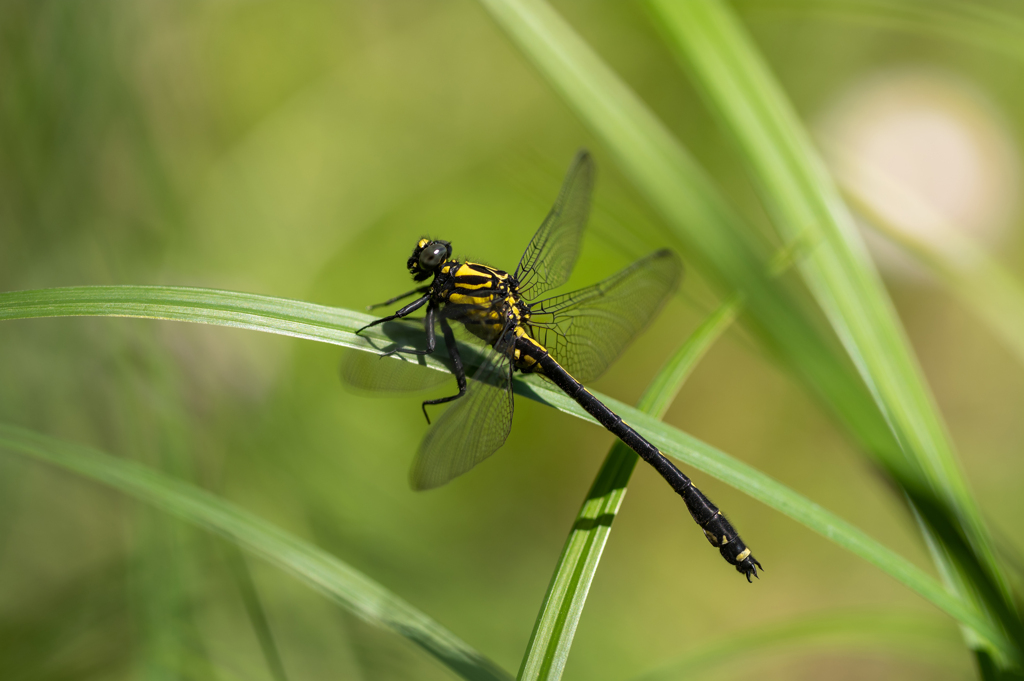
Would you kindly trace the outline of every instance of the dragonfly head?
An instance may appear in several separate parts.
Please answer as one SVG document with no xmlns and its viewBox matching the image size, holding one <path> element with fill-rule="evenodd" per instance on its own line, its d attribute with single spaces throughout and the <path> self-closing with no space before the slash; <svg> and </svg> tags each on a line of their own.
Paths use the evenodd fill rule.
<svg viewBox="0 0 1024 681">
<path fill-rule="evenodd" d="M 434 275 L 441 266 L 450 258 L 452 251 L 450 242 L 439 240 L 432 240 L 427 237 L 419 240 L 406 265 L 416 281 L 423 281 Z"/>
</svg>

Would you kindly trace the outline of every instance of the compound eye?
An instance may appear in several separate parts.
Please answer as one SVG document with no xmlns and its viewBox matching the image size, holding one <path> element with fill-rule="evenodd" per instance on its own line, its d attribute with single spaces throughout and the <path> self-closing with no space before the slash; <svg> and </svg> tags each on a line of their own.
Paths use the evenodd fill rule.
<svg viewBox="0 0 1024 681">
<path fill-rule="evenodd" d="M 420 266 L 428 270 L 432 270 L 438 267 L 444 260 L 447 254 L 447 249 L 445 245 L 435 242 L 424 248 L 419 257 Z"/>
</svg>

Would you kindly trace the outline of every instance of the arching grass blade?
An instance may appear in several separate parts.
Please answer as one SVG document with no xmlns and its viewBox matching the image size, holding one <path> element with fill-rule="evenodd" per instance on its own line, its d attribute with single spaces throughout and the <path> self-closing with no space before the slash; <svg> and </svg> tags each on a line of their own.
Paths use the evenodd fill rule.
<svg viewBox="0 0 1024 681">
<path fill-rule="evenodd" d="M 0 319 L 36 318 L 50 316 L 130 316 L 224 325 L 300 337 L 376 352 L 371 343 L 353 333 L 373 318 L 366 314 L 295 301 L 249 294 L 168 287 L 86 287 L 66 289 L 47 289 L 0 294 Z M 773 507 L 885 571 L 962 623 L 973 628 L 995 644 L 1005 655 L 1013 656 L 1014 648 L 999 631 L 980 615 L 976 607 L 945 591 L 937 581 L 848 523 L 754 469 L 735 460 L 724 453 L 623 403 L 595 392 L 595 396 L 627 420 L 663 452 L 721 480 Z M 515 392 L 592 422 L 579 405 L 559 391 L 535 378 L 514 381 Z M 428 368 L 446 371 L 445 364 L 432 357 L 425 363 Z"/>
</svg>

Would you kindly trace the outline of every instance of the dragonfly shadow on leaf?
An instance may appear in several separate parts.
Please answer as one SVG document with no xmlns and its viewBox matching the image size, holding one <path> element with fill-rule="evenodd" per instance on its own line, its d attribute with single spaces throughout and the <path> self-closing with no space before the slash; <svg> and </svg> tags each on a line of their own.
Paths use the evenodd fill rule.
<svg viewBox="0 0 1024 681">
<path fill-rule="evenodd" d="M 385 396 L 398 393 L 422 392 L 450 382 L 454 385 L 453 366 L 448 354 L 443 350 L 430 356 L 398 353 L 388 356 L 383 355 L 398 347 L 415 347 L 423 342 L 423 320 L 397 320 L 377 326 L 362 335 L 368 345 L 368 350 L 349 349 L 344 352 L 340 362 L 339 373 L 343 384 L 356 394 Z M 464 343 L 460 345 L 467 368 L 474 369 L 483 362 L 484 349 L 471 346 L 466 348 Z"/>
</svg>

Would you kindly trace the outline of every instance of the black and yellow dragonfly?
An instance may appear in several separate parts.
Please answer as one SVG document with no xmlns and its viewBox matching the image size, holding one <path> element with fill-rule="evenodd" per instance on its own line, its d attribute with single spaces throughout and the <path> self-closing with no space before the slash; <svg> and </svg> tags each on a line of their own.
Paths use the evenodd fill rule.
<svg viewBox="0 0 1024 681">
<path fill-rule="evenodd" d="M 415 295 L 417 300 L 359 330 L 402 319 L 425 306 L 426 349 L 397 346 L 383 354 L 427 355 L 436 351 L 436 326 L 440 326 L 458 387 L 457 394 L 424 402 L 422 407 L 455 401 L 423 439 L 412 470 L 412 487 L 419 489 L 438 487 L 469 470 L 500 448 L 510 433 L 513 411 L 512 375 L 516 371 L 539 374 L 550 380 L 655 469 L 683 499 L 691 515 L 723 557 L 749 580 L 761 567 L 727 519 L 711 501 L 655 447 L 582 386 L 599 376 L 656 314 L 681 279 L 682 264 L 671 250 L 659 250 L 596 285 L 548 298 L 544 294 L 566 282 L 578 256 L 594 181 L 594 161 L 584 150 L 575 157 L 554 205 L 528 246 L 514 274 L 477 263 L 453 260 L 451 243 L 438 239 L 420 238 L 406 265 L 416 282 L 430 282 L 371 308 L 388 305 Z M 487 351 L 469 382 L 452 322 L 462 325 Z M 363 369 L 348 371 L 353 377 Z"/>
</svg>

